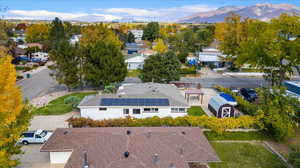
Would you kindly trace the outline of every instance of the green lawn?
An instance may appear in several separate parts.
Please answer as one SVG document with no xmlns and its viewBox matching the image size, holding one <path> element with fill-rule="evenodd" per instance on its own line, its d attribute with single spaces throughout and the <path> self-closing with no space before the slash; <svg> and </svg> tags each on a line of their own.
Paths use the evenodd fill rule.
<svg viewBox="0 0 300 168">
<path fill-rule="evenodd" d="M 270 140 L 271 138 L 267 136 L 262 132 L 225 132 L 222 134 L 218 134 L 214 132 L 210 131 L 205 131 L 204 133 L 208 140 L 212 141 L 215 140 Z"/>
<path fill-rule="evenodd" d="M 37 109 L 35 112 L 36 115 L 57 115 L 64 114 L 70 112 L 74 109 L 71 104 L 65 104 L 64 101 L 67 98 L 71 96 L 75 96 L 79 98 L 81 101 L 85 96 L 89 95 L 96 94 L 96 92 L 87 92 L 85 93 L 74 93 L 60 97 L 49 102 L 49 104 L 43 107 Z"/>
<path fill-rule="evenodd" d="M 139 77 L 140 73 L 140 70 L 128 70 L 127 77 Z"/>
<path fill-rule="evenodd" d="M 187 110 L 188 114 L 188 115 L 193 116 L 199 116 L 206 115 L 206 114 L 200 106 L 192 106 Z"/>
<path fill-rule="evenodd" d="M 216 151 L 218 155 L 222 161 L 221 163 L 211 163 L 208 165 L 212 168 L 284 168 L 286 167 L 277 157 L 262 146 L 258 144 L 238 143 L 227 143 L 211 142 L 211 144 Z"/>
</svg>

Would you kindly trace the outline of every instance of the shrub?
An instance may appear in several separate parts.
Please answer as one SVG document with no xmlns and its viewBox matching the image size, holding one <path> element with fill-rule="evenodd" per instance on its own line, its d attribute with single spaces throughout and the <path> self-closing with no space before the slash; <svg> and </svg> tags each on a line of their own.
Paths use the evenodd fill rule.
<svg viewBox="0 0 300 168">
<path fill-rule="evenodd" d="M 289 162 L 294 166 L 292 167 L 299 168 L 300 166 L 300 151 L 294 151 L 290 153 L 289 156 Z"/>
<path fill-rule="evenodd" d="M 179 117 L 175 118 L 167 117 L 162 118 L 156 117 L 146 118 L 142 119 L 128 118 L 113 119 L 103 120 L 94 120 L 87 118 L 72 118 L 68 119 L 69 125 L 76 127 L 151 127 L 168 126 L 172 127 L 173 126 L 190 126 L 208 128 L 215 132 L 219 134 L 223 133 L 226 129 L 247 128 L 252 128 L 256 123 L 256 119 L 251 116 L 242 116 L 238 118 L 220 118 L 205 116 L 187 116 L 183 117 Z"/>
<path fill-rule="evenodd" d="M 251 115 L 253 116 L 257 114 L 257 106 L 245 100 L 240 96 L 239 96 L 236 94 L 232 92 L 231 91 L 230 89 L 222 87 L 223 86 L 216 85 L 213 87 L 219 91 L 223 92 L 227 94 L 229 94 L 234 97 L 234 98 L 237 102 L 238 104 L 237 109 L 244 113 L 244 114 Z"/>
<path fill-rule="evenodd" d="M 197 72 L 195 67 L 191 67 L 189 68 L 184 68 L 180 69 L 180 74 L 196 74 Z"/>
<path fill-rule="evenodd" d="M 64 100 L 64 104 L 70 104 L 73 108 L 76 107 L 77 107 L 77 106 L 80 102 L 81 99 L 76 96 L 70 96 L 65 99 Z"/>
</svg>

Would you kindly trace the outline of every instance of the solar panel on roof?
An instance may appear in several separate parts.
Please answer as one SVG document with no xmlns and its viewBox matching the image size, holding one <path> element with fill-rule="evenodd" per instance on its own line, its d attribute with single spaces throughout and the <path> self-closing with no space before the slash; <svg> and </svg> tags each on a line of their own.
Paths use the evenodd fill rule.
<svg viewBox="0 0 300 168">
<path fill-rule="evenodd" d="M 160 98 L 156 99 L 150 98 L 146 99 L 140 98 L 142 99 L 132 98 L 102 98 L 102 100 L 100 103 L 101 106 L 169 106 L 169 100 L 167 99 Z"/>
</svg>

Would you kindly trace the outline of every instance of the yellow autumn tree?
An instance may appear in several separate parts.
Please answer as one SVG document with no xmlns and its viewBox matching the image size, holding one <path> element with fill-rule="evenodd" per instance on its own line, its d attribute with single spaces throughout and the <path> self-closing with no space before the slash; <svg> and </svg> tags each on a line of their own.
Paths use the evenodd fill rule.
<svg viewBox="0 0 300 168">
<path fill-rule="evenodd" d="M 159 53 L 165 53 L 167 51 L 167 47 L 162 39 L 159 39 L 155 40 L 155 42 L 156 43 L 153 47 L 153 50 L 157 51 Z"/>
<path fill-rule="evenodd" d="M 26 33 L 25 31 L 26 37 L 26 41 L 29 42 L 42 42 L 46 40 L 48 40 L 50 28 L 48 25 L 44 24 L 34 24 L 32 25 L 26 29 Z"/>
<path fill-rule="evenodd" d="M 14 167 L 18 165 L 19 161 L 12 158 L 13 155 L 21 153 L 20 146 L 16 144 L 20 137 L 23 131 L 27 129 L 30 118 L 29 110 L 23 103 L 22 97 L 20 89 L 16 86 L 16 71 L 14 65 L 11 64 L 12 58 L 8 55 L 2 50 L 0 50 L 0 124 L 0 168 L 9 168 Z"/>
<path fill-rule="evenodd" d="M 80 40 L 80 44 L 84 46 L 86 46 L 90 44 L 94 44 L 99 41 L 101 41 L 108 42 L 117 46 L 120 47 L 122 46 L 122 43 L 114 32 L 105 25 L 103 24 L 99 24 L 97 25 L 93 25 L 83 28 L 82 32 L 82 36 Z"/>
</svg>

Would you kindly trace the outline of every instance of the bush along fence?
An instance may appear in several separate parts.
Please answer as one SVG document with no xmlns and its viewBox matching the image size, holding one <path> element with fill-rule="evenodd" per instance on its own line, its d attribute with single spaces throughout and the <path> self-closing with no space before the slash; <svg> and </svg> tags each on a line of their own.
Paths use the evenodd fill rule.
<svg viewBox="0 0 300 168">
<path fill-rule="evenodd" d="M 214 88 L 221 92 L 225 92 L 223 93 L 229 94 L 234 97 L 234 98 L 237 102 L 238 104 L 237 109 L 241 111 L 245 114 L 253 116 L 257 114 L 258 107 L 254 104 L 252 104 L 249 102 L 245 100 L 240 96 L 239 96 L 235 93 L 233 93 L 230 89 L 222 87 L 223 86 L 215 85 Z"/>
<path fill-rule="evenodd" d="M 163 118 L 155 117 L 141 119 L 129 118 L 102 120 L 94 120 L 87 118 L 72 118 L 68 119 L 69 125 L 71 127 L 77 128 L 84 127 L 156 127 L 163 126 L 167 127 L 186 126 L 191 126 L 196 127 L 207 128 L 219 134 L 224 133 L 227 129 L 248 128 L 254 128 L 257 123 L 256 118 L 251 116 L 241 116 L 237 118 L 220 118 L 205 116 L 187 116 L 183 117 L 176 117 L 178 118 L 167 117 Z"/>
</svg>

